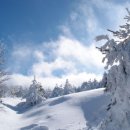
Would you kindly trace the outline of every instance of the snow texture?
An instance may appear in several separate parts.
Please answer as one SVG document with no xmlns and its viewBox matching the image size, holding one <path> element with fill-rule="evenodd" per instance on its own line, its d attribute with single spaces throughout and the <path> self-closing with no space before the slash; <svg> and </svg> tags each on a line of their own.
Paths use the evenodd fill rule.
<svg viewBox="0 0 130 130">
<path fill-rule="evenodd" d="M 102 120 L 105 116 L 106 110 L 106 104 L 108 104 L 109 96 L 104 94 L 104 89 L 103 88 L 99 89 L 72 94 L 70 94 L 65 96 L 49 99 L 45 101 L 32 107 L 27 107 L 24 103 L 24 101 L 19 98 L 2 98 L 3 102 L 0 106 L 0 129 L 3 130 L 90 130 L 91 127 L 95 128 Z"/>
</svg>

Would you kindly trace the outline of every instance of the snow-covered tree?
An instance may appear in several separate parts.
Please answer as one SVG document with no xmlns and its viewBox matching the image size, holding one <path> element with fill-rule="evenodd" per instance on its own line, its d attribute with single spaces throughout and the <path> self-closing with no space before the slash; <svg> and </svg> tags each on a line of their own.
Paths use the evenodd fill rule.
<svg viewBox="0 0 130 130">
<path fill-rule="evenodd" d="M 48 88 L 46 89 L 45 90 L 45 95 L 44 96 L 46 99 L 51 98 L 52 92 L 52 90 Z"/>
<path fill-rule="evenodd" d="M 57 83 L 52 92 L 52 93 L 51 97 L 55 97 L 62 96 L 64 94 L 64 90 L 61 84 L 61 86 L 58 86 Z"/>
<path fill-rule="evenodd" d="M 120 26 L 120 30 L 116 31 L 107 30 L 113 33 L 113 38 L 111 39 L 106 35 L 99 36 L 95 39 L 98 41 L 104 39 L 106 39 L 106 43 L 98 49 L 105 55 L 103 61 L 105 60 L 107 61 L 106 65 L 107 73 L 107 79 L 105 83 L 107 91 L 108 92 L 111 94 L 111 102 L 108 106 L 108 115 L 107 119 L 103 122 L 100 128 L 100 130 L 102 129 L 105 130 L 130 130 L 130 22 L 130 12 L 127 8 L 128 15 L 124 18 L 127 20 L 125 25 Z"/>
<path fill-rule="evenodd" d="M 24 97 L 26 93 L 27 88 L 23 88 L 23 86 L 17 86 L 18 88 L 15 94 L 16 94 L 16 97 Z"/>
<path fill-rule="evenodd" d="M 100 85 L 100 81 L 99 83 L 95 78 L 92 82 L 92 89 L 97 89 L 101 87 Z"/>
<path fill-rule="evenodd" d="M 79 89 L 80 91 L 84 91 L 94 89 L 100 88 L 101 86 L 100 87 L 100 82 L 99 82 L 95 79 L 92 81 L 90 80 L 82 83 L 81 87 Z"/>
<path fill-rule="evenodd" d="M 25 96 L 27 93 L 28 92 L 28 88 L 21 86 L 17 85 L 13 86 L 9 85 L 7 85 L 3 87 L 3 92 L 2 92 L 4 97 L 21 97 L 21 98 L 25 97 Z"/>
<path fill-rule="evenodd" d="M 64 95 L 70 94 L 75 92 L 75 88 L 70 84 L 68 79 L 67 78 L 64 86 Z"/>
<path fill-rule="evenodd" d="M 45 92 L 41 85 L 41 84 L 36 81 L 35 76 L 34 79 L 32 82 L 33 82 L 30 86 L 29 90 L 26 96 L 25 96 L 27 104 L 34 105 L 43 101 L 44 99 L 45 101 L 44 93 L 45 95 Z"/>
<path fill-rule="evenodd" d="M 106 88 L 106 92 L 107 90 L 106 86 L 107 88 L 106 84 L 107 86 L 107 74 L 106 71 L 103 75 L 103 77 L 101 81 L 100 80 L 100 85 L 98 86 Z"/>
<path fill-rule="evenodd" d="M 5 48 L 3 43 L 0 43 L 0 98 L 5 94 L 6 86 L 5 81 L 6 81 L 10 78 L 8 76 L 10 75 L 5 71 L 4 64 L 5 63 L 4 60 L 5 62 L 4 56 L 5 52 Z"/>
<path fill-rule="evenodd" d="M 80 91 L 84 91 L 88 90 L 88 82 L 83 82 L 80 88 Z"/>
</svg>

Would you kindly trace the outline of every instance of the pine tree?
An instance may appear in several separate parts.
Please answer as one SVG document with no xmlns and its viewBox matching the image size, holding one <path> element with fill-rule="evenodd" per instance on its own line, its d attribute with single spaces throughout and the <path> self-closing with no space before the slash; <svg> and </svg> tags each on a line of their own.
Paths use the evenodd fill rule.
<svg viewBox="0 0 130 130">
<path fill-rule="evenodd" d="M 65 83 L 64 90 L 64 95 L 70 94 L 75 92 L 75 90 L 69 82 L 69 80 L 67 78 Z"/>
<path fill-rule="evenodd" d="M 46 99 L 51 98 L 52 92 L 53 91 L 49 88 L 48 88 L 46 89 L 45 90 L 45 95 L 44 95 Z"/>
<path fill-rule="evenodd" d="M 80 91 L 85 91 L 95 89 L 100 88 L 100 84 L 95 78 L 93 81 L 89 80 L 90 81 L 83 82 L 80 88 Z"/>
<path fill-rule="evenodd" d="M 52 93 L 51 97 L 55 97 L 62 96 L 64 93 L 64 88 L 63 90 L 62 85 L 60 86 L 58 86 L 57 83 L 52 92 Z"/>
<path fill-rule="evenodd" d="M 104 72 L 103 77 L 100 83 L 100 87 L 105 87 L 106 88 L 105 90 L 106 92 L 108 88 L 107 87 L 107 74 L 108 73 Z"/>
<path fill-rule="evenodd" d="M 44 99 L 45 101 L 44 93 L 45 95 L 45 92 L 41 85 L 41 84 L 36 81 L 35 77 L 34 75 L 34 80 L 32 82 L 34 83 L 31 84 L 27 95 L 25 96 L 27 104 L 32 105 L 34 105 L 43 101 Z"/>
<path fill-rule="evenodd" d="M 100 130 L 102 129 L 105 130 L 130 130 L 130 26 L 129 21 L 130 23 L 130 12 L 127 8 L 128 15 L 125 18 L 127 21 L 125 25 L 120 26 L 120 30 L 116 31 L 107 30 L 113 33 L 113 39 L 111 39 L 106 35 L 102 35 L 97 37 L 96 40 L 98 41 L 104 39 L 108 41 L 104 44 L 104 45 L 99 48 L 98 48 L 105 56 L 103 60 L 107 60 L 106 67 L 104 68 L 106 68 L 108 72 L 106 78 L 107 76 L 107 80 L 105 82 L 107 92 L 109 92 L 111 96 L 111 102 L 108 107 L 108 116 L 106 120 L 102 123 Z"/>
</svg>

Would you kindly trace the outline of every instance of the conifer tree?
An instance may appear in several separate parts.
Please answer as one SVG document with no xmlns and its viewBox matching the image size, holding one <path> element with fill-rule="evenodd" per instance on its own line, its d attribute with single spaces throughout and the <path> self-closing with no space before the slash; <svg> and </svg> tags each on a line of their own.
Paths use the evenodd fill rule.
<svg viewBox="0 0 130 130">
<path fill-rule="evenodd" d="M 41 84 L 36 81 L 35 77 L 34 75 L 34 80 L 33 80 L 31 85 L 30 86 L 28 93 L 25 98 L 26 98 L 26 100 L 27 104 L 32 105 L 34 105 L 38 103 L 43 101 L 45 98 L 44 94 L 45 96 L 45 92 L 41 85 Z"/>
<path fill-rule="evenodd" d="M 62 86 L 63 85 L 59 86 L 56 84 L 55 88 L 53 89 L 51 97 L 55 97 L 62 96 L 64 93 L 64 88 L 63 90 Z"/>
<path fill-rule="evenodd" d="M 71 84 L 70 84 L 68 79 L 67 78 L 64 86 L 64 95 L 70 94 L 75 92 L 75 88 L 73 88 Z"/>
<path fill-rule="evenodd" d="M 126 24 L 119 27 L 121 28 L 117 31 L 107 30 L 113 33 L 113 37 L 112 39 L 105 35 L 98 36 L 96 39 L 98 41 L 104 39 L 106 40 L 106 43 L 102 46 L 99 48 L 98 48 L 105 56 L 103 59 L 103 63 L 105 60 L 107 61 L 106 66 L 107 72 L 105 85 L 106 85 L 107 92 L 109 92 L 111 96 L 111 102 L 108 107 L 108 116 L 106 120 L 101 124 L 100 130 L 102 129 L 105 130 L 130 130 L 130 22 L 130 12 L 127 8 L 128 15 L 124 18 L 126 19 Z"/>
</svg>

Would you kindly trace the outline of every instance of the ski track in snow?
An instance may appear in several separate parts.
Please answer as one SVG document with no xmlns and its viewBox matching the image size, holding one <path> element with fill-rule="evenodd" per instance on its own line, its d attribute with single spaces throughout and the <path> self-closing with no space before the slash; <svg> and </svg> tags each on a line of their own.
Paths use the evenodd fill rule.
<svg viewBox="0 0 130 130">
<path fill-rule="evenodd" d="M 109 98 L 104 93 L 104 89 L 96 89 L 98 90 L 94 90 L 77 93 L 72 94 L 60 97 L 49 99 L 38 105 L 28 108 L 24 105 L 20 105 L 18 104 L 24 102 L 20 99 L 16 98 L 3 98 L 3 104 L 0 104 L 0 130 L 83 130 L 83 128 L 92 126 L 96 127 L 101 121 L 104 117 L 106 112 L 106 106 L 108 103 Z"/>
</svg>

